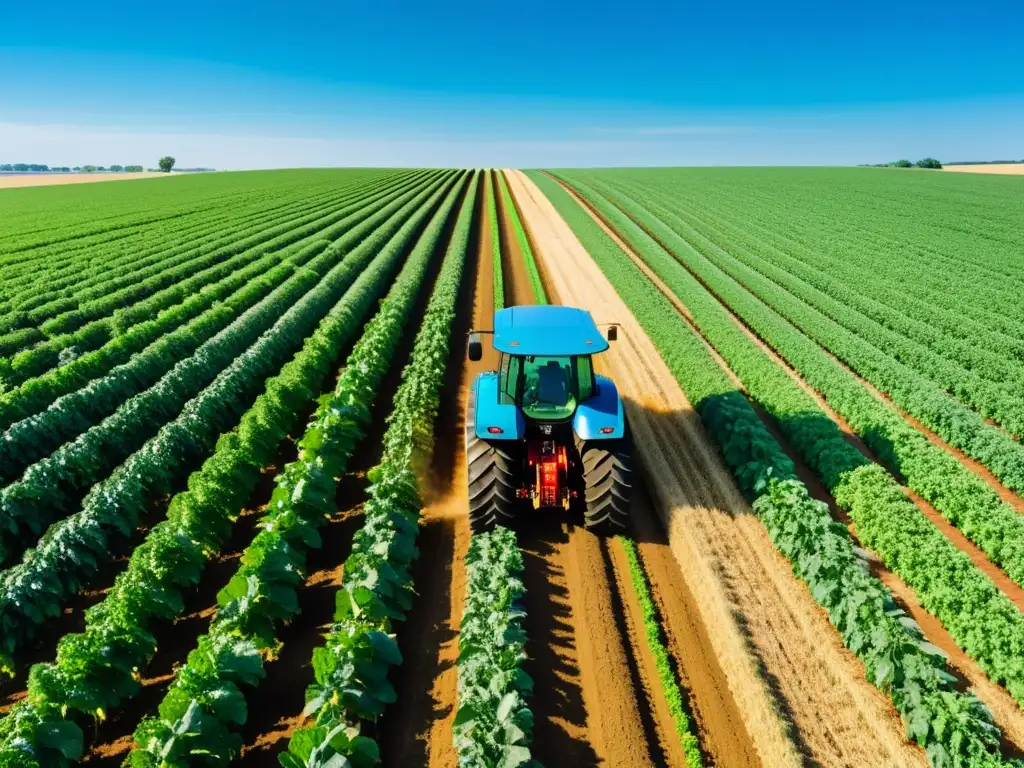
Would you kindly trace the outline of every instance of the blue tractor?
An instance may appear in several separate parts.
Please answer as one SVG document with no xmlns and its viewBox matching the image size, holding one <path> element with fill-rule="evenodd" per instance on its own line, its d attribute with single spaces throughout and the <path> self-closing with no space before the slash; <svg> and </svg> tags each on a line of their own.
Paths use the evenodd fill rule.
<svg viewBox="0 0 1024 768">
<path fill-rule="evenodd" d="M 479 362 L 483 353 L 481 334 L 493 334 L 493 348 L 499 353 L 498 370 L 481 373 L 474 379 L 467 408 L 466 429 L 470 521 L 473 532 L 487 531 L 497 524 L 505 524 L 529 510 L 581 509 L 586 527 L 602 534 L 618 533 L 626 527 L 632 484 L 631 448 L 624 409 L 614 382 L 594 372 L 592 356 L 608 349 L 618 330 L 613 324 L 603 334 L 587 311 L 563 306 L 515 306 L 495 312 L 493 331 L 472 331 L 469 336 L 468 359 Z"/>
</svg>

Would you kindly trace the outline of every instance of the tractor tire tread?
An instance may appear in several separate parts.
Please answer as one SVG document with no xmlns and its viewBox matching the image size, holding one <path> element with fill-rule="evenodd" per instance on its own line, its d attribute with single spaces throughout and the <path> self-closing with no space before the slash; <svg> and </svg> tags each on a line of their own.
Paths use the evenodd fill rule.
<svg viewBox="0 0 1024 768">
<path fill-rule="evenodd" d="M 576 445 L 583 469 L 584 493 L 584 520 L 586 528 L 600 534 L 611 535 L 622 533 L 626 530 L 632 493 L 632 457 L 631 444 L 628 435 L 620 439 L 587 441 L 576 438 Z"/>
</svg>

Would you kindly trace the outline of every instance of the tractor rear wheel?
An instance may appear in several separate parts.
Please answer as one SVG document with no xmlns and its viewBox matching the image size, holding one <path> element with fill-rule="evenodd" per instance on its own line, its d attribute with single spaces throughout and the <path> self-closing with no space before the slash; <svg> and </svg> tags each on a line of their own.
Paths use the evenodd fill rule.
<svg viewBox="0 0 1024 768">
<path fill-rule="evenodd" d="M 514 444 L 503 441 L 490 441 L 479 438 L 475 432 L 475 392 L 471 392 L 467 409 L 466 428 L 466 457 L 468 473 L 469 520 L 472 533 L 479 533 L 491 530 L 496 524 L 508 524 L 514 516 L 516 500 L 516 474 L 518 466 L 513 453 Z"/>
<path fill-rule="evenodd" d="M 608 536 L 623 533 L 626 529 L 632 492 L 632 447 L 628 434 L 621 439 L 585 441 L 577 437 L 576 444 L 583 470 L 585 507 L 584 512 L 586 529 Z"/>
</svg>

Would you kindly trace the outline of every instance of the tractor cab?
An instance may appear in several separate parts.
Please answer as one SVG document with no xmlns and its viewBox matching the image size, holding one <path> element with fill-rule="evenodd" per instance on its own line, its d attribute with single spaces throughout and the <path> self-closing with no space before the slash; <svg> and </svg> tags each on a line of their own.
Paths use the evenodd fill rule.
<svg viewBox="0 0 1024 768">
<path fill-rule="evenodd" d="M 576 410 L 577 404 L 590 398 L 594 388 L 593 370 L 590 355 L 565 355 L 561 356 L 517 355 L 502 353 L 498 372 L 499 382 L 499 401 L 520 406 L 526 418 L 538 421 L 561 421 L 572 417 Z"/>
<path fill-rule="evenodd" d="M 624 410 L 614 382 L 594 372 L 593 355 L 606 351 L 617 336 L 617 326 L 611 325 L 603 333 L 585 310 L 560 306 L 515 306 L 495 312 L 494 331 L 471 331 L 468 348 L 470 360 L 482 359 L 482 335 L 493 334 L 493 346 L 499 354 L 498 370 L 479 374 L 473 382 L 467 415 L 466 434 L 471 487 L 471 522 L 478 531 L 511 514 L 518 501 L 530 501 L 535 510 L 554 507 L 569 508 L 573 499 L 584 499 L 586 480 L 585 456 L 613 457 L 590 465 L 603 478 L 615 466 L 617 479 L 628 476 L 628 450 Z M 617 513 L 610 527 L 622 527 L 621 511 L 630 496 L 623 486 L 601 481 L 601 498 L 586 496 L 588 510 L 595 503 L 587 522 L 606 523 L 612 511 Z"/>
</svg>

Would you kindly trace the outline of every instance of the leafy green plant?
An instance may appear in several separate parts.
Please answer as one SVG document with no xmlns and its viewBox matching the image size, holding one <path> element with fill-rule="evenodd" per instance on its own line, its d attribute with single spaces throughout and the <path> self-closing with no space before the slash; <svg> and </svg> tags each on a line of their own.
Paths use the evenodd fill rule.
<svg viewBox="0 0 1024 768">
<path fill-rule="evenodd" d="M 1003 684 L 1014 697 L 1024 701 L 1024 616 L 967 555 L 957 549 L 911 501 L 892 477 L 846 442 L 835 423 L 822 412 L 817 403 L 747 337 L 720 303 L 667 251 L 622 210 L 585 184 L 576 184 L 678 297 L 686 303 L 698 327 L 744 382 L 752 396 L 776 419 L 782 432 L 850 514 L 862 541 L 880 553 L 885 563 L 915 590 L 924 607 L 938 617 L 962 649 L 979 663 L 992 679 Z M 814 363 L 829 360 L 819 348 L 745 293 L 717 280 L 712 284 L 759 334 L 771 340 L 784 338 L 796 345 L 802 337 L 817 357 L 801 358 L 798 370 L 817 371 Z M 847 372 L 834 368 L 826 383 L 838 382 L 837 388 L 828 388 L 829 400 L 840 413 L 847 412 L 848 397 L 874 408 L 884 408 Z M 1014 555 L 1021 536 L 1012 529 L 1018 525 L 1004 516 L 993 520 L 1008 536 L 1007 554 Z M 943 494 L 962 514 L 969 514 L 964 498 Z M 948 478 L 939 474 L 930 478 L 932 489 L 942 489 Z M 653 217 L 633 205 L 633 215 L 646 221 Z M 872 425 L 852 416 L 849 420 L 860 428 Z M 948 503 L 939 508 L 951 514 Z M 952 479 L 963 477 L 953 471 Z"/>
<path fill-rule="evenodd" d="M 230 533 L 233 522 L 258 481 L 260 468 L 271 462 L 281 440 L 293 429 L 300 409 L 314 397 L 347 340 L 356 333 L 396 267 L 401 245 L 397 240 L 369 265 L 304 345 L 303 351 L 282 369 L 242 419 L 238 430 L 221 438 L 214 454 L 189 480 L 189 489 L 172 500 L 167 520 L 156 525 L 132 555 L 127 567 L 103 601 L 86 613 L 86 633 L 68 635 L 60 641 L 55 663 L 33 667 L 29 682 L 29 697 L 0 722 L 0 766 L 6 758 L 21 766 L 29 749 L 39 756 L 50 751 L 45 736 L 54 729 L 81 742 L 81 732 L 74 722 L 62 719 L 76 712 L 100 718 L 139 692 L 136 670 L 143 668 L 156 649 L 155 628 L 158 622 L 182 614 L 184 589 L 199 581 L 203 562 L 219 550 Z M 340 414 L 321 411 L 319 426 L 341 420 Z M 372 237 L 359 247 L 375 254 L 381 245 Z M 359 260 L 359 248 L 349 257 Z"/>
<path fill-rule="evenodd" d="M 382 461 L 368 474 L 371 482 L 364 510 L 364 524 L 354 537 L 352 552 L 344 564 L 344 584 L 337 594 L 335 620 L 322 647 L 314 651 L 315 682 L 308 688 L 305 715 L 313 717 L 313 723 L 294 732 L 287 751 L 278 757 L 285 768 L 351 764 L 357 768 L 375 764 L 376 745 L 360 737 L 362 720 L 374 720 L 394 698 L 393 689 L 386 682 L 387 669 L 401 662 L 400 654 L 384 638 L 393 636 L 394 624 L 403 620 L 413 601 L 411 565 L 419 555 L 415 543 L 421 506 L 417 478 L 427 470 L 433 447 L 433 427 L 438 411 L 455 310 L 467 249 L 479 176 L 473 178 L 454 229 L 449 247 L 414 345 L 411 361 L 405 369 L 385 435 Z M 367 670 L 364 678 L 356 670 Z"/>
<path fill-rule="evenodd" d="M 125 365 L 136 352 L 147 357 L 148 368 L 153 368 L 164 335 L 176 332 L 185 323 L 210 313 L 230 308 L 236 315 L 248 309 L 255 288 L 265 284 L 255 280 L 282 264 L 301 266 L 317 255 L 353 224 L 370 213 L 369 209 L 360 212 L 358 202 L 340 211 L 360 215 L 353 219 L 343 218 L 282 249 L 279 244 L 286 241 L 273 238 L 264 246 L 263 241 L 274 232 L 280 232 L 280 216 L 275 210 L 272 230 L 247 239 L 259 257 L 246 265 L 236 264 L 233 271 L 216 281 L 214 272 L 195 276 L 184 286 L 176 284 L 134 305 L 115 311 L 113 316 L 91 321 L 73 333 L 58 335 L 17 356 L 17 367 L 9 363 L 3 380 L 10 390 L 0 394 L 0 427 L 5 429 L 46 409 L 59 397 L 75 391 L 99 377 L 109 376 L 113 367 Z M 72 363 L 34 375 L 54 361 L 62 351 L 73 347 L 80 356 Z M 374 199 L 358 184 L 350 193 L 336 201 L 342 203 L 361 196 L 363 206 L 372 203 Z M 215 239 L 210 247 L 238 240 L 238 233 L 228 228 L 226 239 Z M 160 265 L 164 254 L 159 251 L 152 258 Z M 335 201 L 330 198 L 316 203 L 322 207 Z M 171 358 L 163 373 L 178 359 Z M 25 299 L 37 295 L 36 291 L 29 291 Z M 207 339 L 198 335 L 198 345 Z M 201 278 L 210 278 L 204 285 Z"/>
<path fill-rule="evenodd" d="M 494 531 L 472 536 L 466 559 L 467 583 L 464 610 L 460 628 L 458 666 L 458 708 L 453 727 L 455 745 L 462 768 L 514 768 L 533 764 L 529 747 L 532 735 L 533 717 L 526 700 L 533 692 L 533 682 L 521 666 L 526 657 L 526 634 L 521 622 L 525 614 L 520 602 L 526 590 L 519 578 L 524 563 L 513 531 L 499 526 Z"/>
<path fill-rule="evenodd" d="M 686 711 L 684 695 L 677 678 L 664 642 L 659 618 L 640 559 L 635 542 L 626 536 L 619 536 L 619 540 L 625 552 L 632 584 L 643 613 L 644 631 L 648 647 L 654 657 L 659 679 L 687 764 L 691 768 L 700 768 L 704 763 L 692 721 Z"/>
<path fill-rule="evenodd" d="M 392 362 L 394 346 L 400 338 L 448 218 L 463 183 L 440 187 L 404 224 L 383 249 L 381 260 L 393 268 L 429 217 L 430 221 L 380 308 L 351 353 L 334 394 L 325 401 L 300 441 L 300 456 L 275 478 L 276 487 L 258 534 L 242 555 L 240 568 L 218 595 L 219 609 L 208 631 L 177 675 L 159 709 L 159 717 L 145 719 L 136 730 L 132 766 L 185 766 L 198 759 L 222 765 L 239 752 L 242 740 L 235 731 L 247 717 L 242 686 L 254 687 L 262 676 L 262 654 L 276 648 L 279 625 L 299 612 L 296 590 L 305 582 L 305 552 L 320 545 L 319 529 L 334 511 L 335 486 L 370 421 L 371 409 L 379 383 Z M 387 283 L 391 274 L 386 269 L 366 276 L 365 288 Z M 334 731 L 329 738 L 358 750 L 363 741 Z M 373 638 L 376 647 L 388 650 L 388 639 Z M 326 669 L 327 658 L 320 658 L 319 668 Z"/>
<path fill-rule="evenodd" d="M 497 172 L 493 170 L 487 170 L 483 185 L 486 209 L 491 233 L 491 244 L 493 267 L 493 290 L 494 310 L 499 310 L 505 307 L 502 252 L 501 246 L 500 227 L 495 196 L 494 183 L 494 177 Z"/>
<path fill-rule="evenodd" d="M 534 255 L 513 198 L 509 190 L 503 173 L 499 170 L 495 172 L 503 202 L 504 207 L 513 224 L 513 228 L 523 257 L 536 303 L 541 304 L 548 304 L 547 300 Z"/>
</svg>

